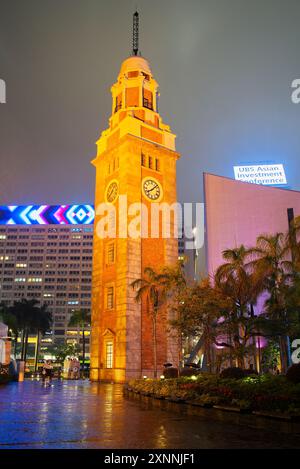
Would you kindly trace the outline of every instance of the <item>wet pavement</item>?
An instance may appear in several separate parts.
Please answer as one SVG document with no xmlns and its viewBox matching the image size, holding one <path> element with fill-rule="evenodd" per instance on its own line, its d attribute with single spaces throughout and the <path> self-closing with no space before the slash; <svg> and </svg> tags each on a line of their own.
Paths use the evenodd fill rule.
<svg viewBox="0 0 300 469">
<path fill-rule="evenodd" d="M 0 386 L 0 449 L 10 448 L 15 449 L 70 448 L 68 449 L 107 448 L 127 449 L 136 448 L 295 448 L 300 448 L 300 435 L 279 434 L 274 432 L 209 420 L 201 417 L 177 414 L 124 398 L 121 385 L 91 383 L 87 381 L 55 381 L 53 387 L 44 388 L 40 382 L 26 381 L 22 383 L 12 383 Z"/>
</svg>

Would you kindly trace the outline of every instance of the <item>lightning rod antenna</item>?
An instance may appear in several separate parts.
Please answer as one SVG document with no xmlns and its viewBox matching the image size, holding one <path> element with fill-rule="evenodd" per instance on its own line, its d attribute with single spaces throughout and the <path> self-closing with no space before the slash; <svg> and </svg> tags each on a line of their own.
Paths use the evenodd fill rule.
<svg viewBox="0 0 300 469">
<path fill-rule="evenodd" d="M 139 45 L 139 14 L 136 10 L 135 13 L 133 15 L 133 55 L 137 56 L 138 55 Z"/>
</svg>

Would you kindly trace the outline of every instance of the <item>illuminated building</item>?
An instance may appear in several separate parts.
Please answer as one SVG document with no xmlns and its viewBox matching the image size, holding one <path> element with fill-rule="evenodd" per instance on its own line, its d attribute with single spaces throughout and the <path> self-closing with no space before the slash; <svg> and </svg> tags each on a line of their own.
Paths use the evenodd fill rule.
<svg viewBox="0 0 300 469">
<path fill-rule="evenodd" d="M 41 304 L 46 303 L 53 314 L 54 321 L 52 334 L 47 335 L 42 339 L 41 350 L 46 349 L 48 345 L 55 343 L 74 342 L 81 343 L 82 339 L 81 331 L 68 327 L 69 315 L 76 309 L 91 309 L 91 301 L 92 253 L 94 212 L 94 208 L 90 205 L 61 205 L 53 206 L 45 205 L 11 206 L 0 206 L 0 300 L 10 305 L 15 301 L 25 298 L 29 299 L 36 298 Z M 36 342 L 34 337 L 29 337 L 29 342 L 32 346 L 29 350 L 33 351 Z M 183 240 L 179 247 L 179 257 L 185 254 Z M 89 353 L 89 331 L 86 332 L 87 354 Z"/>
<path fill-rule="evenodd" d="M 177 239 L 163 239 L 161 235 L 155 239 L 148 237 L 112 236 L 105 238 L 97 235 L 97 227 L 101 219 L 96 209 L 99 205 L 106 202 L 115 206 L 117 214 L 120 210 L 121 196 L 126 195 L 128 205 L 143 202 L 150 213 L 151 205 L 159 202 L 176 203 L 176 162 L 179 156 L 175 148 L 175 136 L 162 121 L 157 108 L 158 87 L 147 60 L 139 55 L 133 55 L 123 62 L 116 82 L 112 87 L 112 115 L 109 120 L 109 128 L 103 132 L 97 143 L 97 154 L 93 162 L 96 172 L 94 256 L 93 263 L 91 362 L 91 380 L 112 380 L 121 382 L 132 377 L 153 376 L 153 360 L 152 325 L 145 300 L 140 304 L 135 301 L 136 292 L 132 289 L 131 284 L 134 280 L 142 277 L 145 267 L 151 266 L 156 269 L 160 266 L 173 264 L 178 258 L 178 246 Z M 177 340 L 167 333 L 167 315 L 160 317 L 157 328 L 158 369 L 162 369 L 164 362 L 178 363 L 178 351 Z M 117 216 L 115 222 L 119 230 L 123 222 Z M 172 218 L 171 227 L 175 224 Z M 147 220 L 146 228 L 150 228 Z"/>
<path fill-rule="evenodd" d="M 10 305 L 23 298 L 30 299 L 37 299 L 40 304 L 47 304 L 49 309 L 53 314 L 53 329 L 52 334 L 46 335 L 41 342 L 41 351 L 51 344 L 82 342 L 82 333 L 75 328 L 68 328 L 69 317 L 75 309 L 91 309 L 91 285 L 93 230 L 94 211 L 91 205 L 64 205 L 60 206 L 36 205 L 29 206 L 0 206 L 0 301 Z M 89 352 L 89 331 L 86 332 L 87 352 Z"/>
<path fill-rule="evenodd" d="M 233 249 L 243 245 L 247 248 L 255 247 L 258 235 L 273 235 L 277 233 L 287 233 L 294 218 L 300 216 L 300 192 L 279 188 L 242 182 L 223 177 L 205 173 L 204 178 L 206 218 L 206 249 L 208 274 L 212 276 L 219 266 L 225 262 L 221 252 L 227 249 Z M 254 306 L 254 312 L 260 315 L 266 297 L 262 295 Z M 259 348 L 267 344 L 265 338 L 261 338 L 255 345 Z M 259 358 L 256 365 L 259 371 Z"/>
<path fill-rule="evenodd" d="M 223 263 L 222 252 L 226 249 L 234 248 L 242 244 L 248 247 L 255 246 L 257 237 L 262 234 L 274 234 L 278 232 L 287 232 L 289 228 L 289 223 L 293 218 L 300 215 L 300 192 L 237 181 L 224 177 L 208 174 L 204 174 L 204 180 L 205 194 L 207 270 L 209 274 L 213 274 L 219 265 Z"/>
</svg>

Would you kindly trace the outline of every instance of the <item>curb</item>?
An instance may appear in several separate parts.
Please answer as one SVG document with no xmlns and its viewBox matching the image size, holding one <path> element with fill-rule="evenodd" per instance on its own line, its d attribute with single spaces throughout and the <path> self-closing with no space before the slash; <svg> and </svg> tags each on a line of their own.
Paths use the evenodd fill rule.
<svg viewBox="0 0 300 469">
<path fill-rule="evenodd" d="M 185 401 L 180 399 L 157 397 L 152 394 L 147 395 L 133 389 L 124 388 L 124 393 L 129 398 L 147 399 L 149 403 L 159 406 L 162 410 L 174 412 L 178 412 L 203 418 L 207 418 L 238 425 L 243 425 L 271 431 L 276 432 L 300 434 L 300 416 L 290 416 L 282 414 L 277 414 L 260 411 L 253 411 L 230 406 L 212 405 L 199 403 L 191 401 Z"/>
</svg>

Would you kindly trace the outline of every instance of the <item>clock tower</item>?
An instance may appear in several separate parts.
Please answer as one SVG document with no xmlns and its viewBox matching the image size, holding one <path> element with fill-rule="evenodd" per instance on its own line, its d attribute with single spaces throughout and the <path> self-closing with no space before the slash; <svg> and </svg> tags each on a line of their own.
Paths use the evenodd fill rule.
<svg viewBox="0 0 300 469">
<path fill-rule="evenodd" d="M 123 62 L 116 82 L 112 87 L 112 113 L 107 130 L 103 131 L 97 143 L 97 155 L 92 162 L 96 171 L 92 306 L 91 359 L 91 381 L 106 380 L 122 383 L 128 379 L 153 376 L 154 361 L 151 319 L 149 315 L 149 305 L 144 299 L 140 304 L 135 301 L 136 292 L 130 287 L 133 281 L 142 277 L 145 267 L 158 268 L 176 263 L 178 255 L 177 239 L 174 235 L 175 217 L 171 209 L 169 220 L 170 236 L 166 236 L 162 229 L 163 217 L 159 207 L 172 207 L 176 202 L 176 162 L 179 156 L 175 148 L 175 136 L 168 125 L 164 124 L 158 112 L 158 86 L 147 60 L 138 54 L 137 38 L 134 30 L 134 41 L 133 54 Z M 158 316 L 157 331 L 157 352 L 158 374 L 162 373 L 164 362 L 170 362 L 177 367 L 179 358 L 178 339 L 169 332 L 167 309 Z M 104 233 L 100 230 L 101 226 L 113 228 Z M 134 13 L 134 28 L 139 17 Z M 156 213 L 156 221 L 151 216 L 151 212 Z M 156 222 L 158 229 L 153 229 Z"/>
</svg>

